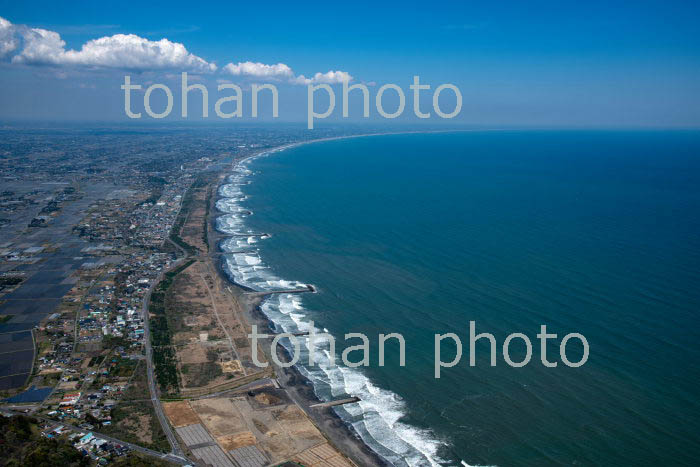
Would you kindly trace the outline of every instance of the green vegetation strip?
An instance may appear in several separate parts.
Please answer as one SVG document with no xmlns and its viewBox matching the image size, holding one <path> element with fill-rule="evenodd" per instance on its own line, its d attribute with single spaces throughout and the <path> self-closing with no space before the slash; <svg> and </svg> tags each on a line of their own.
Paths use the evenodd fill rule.
<svg viewBox="0 0 700 467">
<path fill-rule="evenodd" d="M 172 347 L 172 334 L 165 311 L 165 300 L 168 289 L 172 286 L 175 277 L 195 262 L 191 259 L 177 268 L 165 274 L 163 278 L 157 285 L 151 295 L 149 307 L 150 319 L 151 341 L 153 348 L 153 361 L 158 382 L 162 392 L 177 394 L 179 386 L 179 377 L 176 362 L 176 354 Z"/>
<path fill-rule="evenodd" d="M 184 241 L 180 236 L 182 228 L 186 221 L 190 212 L 195 204 L 194 195 L 195 191 L 207 186 L 209 182 L 205 176 L 199 176 L 191 185 L 186 192 L 182 202 L 180 211 L 171 231 L 170 239 L 184 250 L 186 251 L 188 255 L 195 255 L 200 252 L 197 248 Z"/>
</svg>

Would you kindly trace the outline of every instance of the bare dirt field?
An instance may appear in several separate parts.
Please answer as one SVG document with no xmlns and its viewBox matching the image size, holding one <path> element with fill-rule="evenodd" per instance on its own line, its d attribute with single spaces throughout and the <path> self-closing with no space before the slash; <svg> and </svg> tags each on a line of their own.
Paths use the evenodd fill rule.
<svg viewBox="0 0 700 467">
<path fill-rule="evenodd" d="M 220 398 L 192 401 L 192 407 L 217 442 L 225 451 L 253 445 L 265 453 L 272 462 L 281 462 L 307 450 L 324 443 L 325 439 L 299 407 L 293 404 L 286 404 L 284 400 L 271 393 L 263 393 L 256 396 L 239 396 L 232 398 Z M 332 450 L 339 456 L 336 450 Z"/>
<path fill-rule="evenodd" d="M 166 301 L 166 311 L 173 333 L 182 390 L 189 390 L 201 388 L 215 388 L 254 372 L 249 370 L 252 366 L 250 345 L 247 338 L 249 330 L 239 316 L 232 298 L 212 273 L 210 259 L 195 262 L 195 263 L 177 276 Z"/>
<path fill-rule="evenodd" d="M 244 431 L 231 435 L 227 435 L 219 437 L 216 439 L 220 446 L 226 451 L 228 451 L 242 447 L 247 446 L 255 445 L 257 441 L 253 433 L 249 431 Z"/>
<path fill-rule="evenodd" d="M 349 467 L 352 465 L 332 447 L 327 443 L 323 444 L 307 450 L 295 456 L 294 461 L 302 465 L 310 467 Z"/>
<path fill-rule="evenodd" d="M 162 404 L 166 415 L 174 427 L 180 427 L 192 424 L 200 423 L 200 421 L 196 414 L 192 409 L 188 401 L 181 401 L 177 402 L 165 402 Z"/>
<path fill-rule="evenodd" d="M 205 425 L 215 438 L 248 430 L 248 426 L 243 419 L 229 398 L 217 398 L 215 399 L 209 399 L 192 401 L 192 407 L 197 413 Z"/>
</svg>

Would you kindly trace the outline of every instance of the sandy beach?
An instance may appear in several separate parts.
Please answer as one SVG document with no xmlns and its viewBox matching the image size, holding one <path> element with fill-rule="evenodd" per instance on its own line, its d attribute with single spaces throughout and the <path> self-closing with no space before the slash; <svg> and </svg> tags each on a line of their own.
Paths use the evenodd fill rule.
<svg viewBox="0 0 700 467">
<path fill-rule="evenodd" d="M 388 464 L 368 446 L 362 440 L 352 427 L 348 426 L 331 408 L 312 408 L 311 405 L 321 402 L 315 395 L 312 384 L 294 367 L 284 369 L 275 366 L 275 374 L 280 387 L 284 389 L 292 400 L 300 407 L 329 441 L 333 445 L 356 464 L 366 466 L 382 466 Z M 260 310 L 261 297 L 252 298 L 244 294 L 251 290 L 233 282 L 222 266 L 222 262 L 218 254 L 222 252 L 218 244 L 229 236 L 216 230 L 216 218 L 222 213 L 214 207 L 218 198 L 218 187 L 226 181 L 227 174 L 222 174 L 217 185 L 217 196 L 213 196 L 211 202 L 212 216 L 210 220 L 210 232 L 209 239 L 211 251 L 217 254 L 212 260 L 216 263 L 219 278 L 230 292 L 232 299 L 251 325 L 256 325 L 261 333 L 272 329 L 272 323 Z M 266 150 L 239 160 L 236 164 L 246 159 L 258 156 L 263 153 L 281 150 L 307 143 L 301 142 Z M 280 361 L 289 361 L 289 357 L 281 346 L 278 346 L 278 357 Z M 272 362 L 269 353 L 269 346 L 262 345 L 261 349 L 266 355 L 268 361 Z M 341 138 L 326 138 L 328 140 Z"/>
<path fill-rule="evenodd" d="M 289 396 L 305 412 L 327 439 L 343 453 L 359 465 L 390 465 L 364 442 L 356 431 L 339 417 L 332 408 L 312 408 L 311 405 L 323 402 L 316 397 L 312 383 L 293 366 L 289 368 L 275 368 L 276 377 L 281 387 L 285 389 Z M 438 130 L 434 131 L 419 131 L 389 132 L 338 136 L 297 142 L 261 150 L 234 161 L 230 172 L 221 172 L 216 187 L 216 196 L 212 196 L 210 209 L 212 213 L 210 220 L 210 251 L 215 253 L 216 268 L 222 281 L 226 284 L 242 315 L 246 317 L 251 325 L 257 325 L 259 332 L 266 332 L 272 329 L 272 323 L 261 310 L 262 297 L 247 295 L 252 289 L 235 282 L 228 272 L 224 270 L 221 255 L 220 243 L 231 236 L 218 230 L 216 219 L 224 213 L 216 209 L 216 202 L 220 199 L 219 188 L 227 182 L 227 178 L 237 166 L 248 160 L 268 154 L 308 144 L 321 142 L 374 136 L 393 135 L 416 133 L 437 133 L 454 132 L 455 130 Z M 277 347 L 279 361 L 289 361 L 290 359 L 282 345 Z M 268 345 L 261 345 L 260 350 L 266 354 L 267 360 L 271 362 Z M 459 132 L 469 132 L 474 130 L 457 130 Z"/>
</svg>

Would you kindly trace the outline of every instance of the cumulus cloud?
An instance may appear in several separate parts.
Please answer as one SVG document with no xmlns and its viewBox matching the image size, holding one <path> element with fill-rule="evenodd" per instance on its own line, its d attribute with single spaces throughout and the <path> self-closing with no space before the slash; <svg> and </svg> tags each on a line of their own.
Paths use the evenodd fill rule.
<svg viewBox="0 0 700 467">
<path fill-rule="evenodd" d="M 180 43 L 172 42 L 165 38 L 158 41 L 153 41 L 131 34 L 127 35 L 118 34 L 111 36 L 92 40 L 83 45 L 80 51 L 72 50 L 66 51 L 60 58 L 70 64 L 116 68 L 143 69 L 185 69 L 200 72 L 214 72 L 217 66 L 187 51 L 184 45 Z"/>
<path fill-rule="evenodd" d="M 286 79 L 289 83 L 305 85 L 310 84 L 321 84 L 319 83 L 334 84 L 341 83 L 345 80 L 351 81 L 353 78 L 349 73 L 342 71 L 329 71 L 325 73 L 317 72 L 312 78 L 307 78 L 303 75 L 296 76 L 291 68 L 282 62 L 274 65 L 269 65 L 257 62 L 240 62 L 237 64 L 230 63 L 223 67 L 223 71 L 236 76 L 259 78 L 263 78 Z"/>
<path fill-rule="evenodd" d="M 46 64 L 60 64 L 62 55 L 65 54 L 65 41 L 62 40 L 59 34 L 55 32 L 37 28 L 32 28 L 18 27 L 18 32 L 23 42 L 22 47 L 18 54 L 12 57 L 13 63 Z"/>
<path fill-rule="evenodd" d="M 188 52 L 184 45 L 164 38 L 157 41 L 152 41 L 133 34 L 118 34 L 91 40 L 82 45 L 80 50 L 65 50 L 66 43 L 57 32 L 36 28 L 14 25 L 0 17 L 0 57 L 4 57 L 16 51 L 11 62 L 34 65 L 75 66 L 106 68 L 114 68 L 140 70 L 167 69 L 179 69 L 197 72 L 212 72 L 216 70 L 216 65 Z"/>
<path fill-rule="evenodd" d="M 154 41 L 132 34 L 117 34 L 90 40 L 82 45 L 79 50 L 66 49 L 66 43 L 58 32 L 14 24 L 0 16 L 0 60 L 8 60 L 16 64 L 96 69 L 107 68 L 142 71 L 157 70 L 174 70 L 198 73 L 212 73 L 218 69 L 215 64 L 189 52 L 183 44 L 171 41 L 166 38 Z M 248 61 L 235 63 L 229 63 L 222 68 L 222 73 L 243 78 L 257 78 L 278 80 L 294 84 L 338 84 L 345 80 L 352 81 L 353 77 L 345 71 L 329 71 L 325 73 L 316 73 L 310 78 L 295 74 L 290 66 L 284 63 L 270 64 Z"/>
<path fill-rule="evenodd" d="M 0 59 L 4 58 L 13 52 L 18 46 L 18 41 L 15 35 L 14 28 L 12 24 L 8 21 L 1 17 L 0 18 Z"/>
<path fill-rule="evenodd" d="M 341 83 L 344 81 L 352 81 L 353 77 L 349 73 L 342 71 L 331 71 L 324 73 L 317 72 L 312 78 L 307 78 L 303 75 L 294 78 L 293 82 L 296 84 L 302 84 L 306 85 L 311 84 L 336 84 Z"/>
<path fill-rule="evenodd" d="M 292 70 L 288 65 L 281 63 L 270 65 L 257 62 L 256 63 L 248 61 L 249 62 L 239 62 L 238 64 L 228 63 L 223 69 L 224 71 L 237 76 L 265 77 L 282 78 L 294 77 Z"/>
</svg>

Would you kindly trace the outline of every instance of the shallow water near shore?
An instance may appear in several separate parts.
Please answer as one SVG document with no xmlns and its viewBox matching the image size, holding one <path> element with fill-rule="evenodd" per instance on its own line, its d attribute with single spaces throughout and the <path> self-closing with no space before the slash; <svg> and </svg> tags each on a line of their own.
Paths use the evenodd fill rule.
<svg viewBox="0 0 700 467">
<path fill-rule="evenodd" d="M 300 371 L 311 380 L 320 399 L 329 400 L 351 395 L 363 400 L 336 410 L 376 452 L 395 465 L 540 465 L 557 463 L 654 465 L 663 462 L 690 465 L 700 456 L 698 413 L 700 272 L 700 134 L 696 132 L 539 132 L 535 131 L 389 135 L 320 142 L 271 153 L 242 163 L 220 189 L 218 229 L 233 236 L 223 242 L 227 270 L 235 282 L 257 290 L 289 289 L 314 284 L 318 294 L 275 294 L 263 304 L 263 311 L 281 330 L 294 332 L 314 326 L 336 337 L 336 354 L 359 340 L 344 340 L 345 333 L 363 333 L 371 339 L 369 368 L 326 367 L 330 353 L 319 351 L 320 366 L 308 367 L 306 348 L 302 346 Z M 465 345 L 462 361 L 434 378 L 434 333 L 457 333 Z M 507 334 L 524 333 L 533 341 L 533 360 L 523 368 L 509 368 L 499 352 Z M 559 340 L 570 331 L 585 335 L 591 348 L 587 364 L 579 368 L 566 368 L 559 356 Z M 498 365 L 490 367 L 486 342 L 476 346 L 476 367 L 469 367 L 468 321 L 476 321 L 477 332 L 492 332 L 498 343 Z M 388 342 L 385 367 L 378 367 L 377 334 L 402 333 L 406 342 L 406 367 L 399 367 L 397 346 Z M 555 369 L 542 366 L 537 335 L 542 324 L 559 337 L 547 347 L 549 360 L 560 362 Z M 515 362 L 525 358 L 525 346 L 514 340 L 509 353 Z M 569 361 L 581 359 L 582 347 L 572 340 L 566 348 Z M 450 361 L 455 350 L 445 342 L 442 360 Z"/>
</svg>

